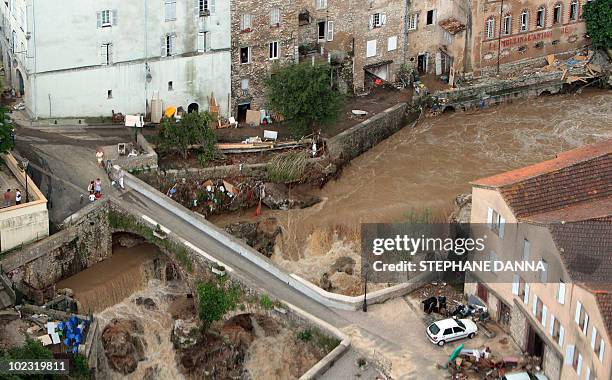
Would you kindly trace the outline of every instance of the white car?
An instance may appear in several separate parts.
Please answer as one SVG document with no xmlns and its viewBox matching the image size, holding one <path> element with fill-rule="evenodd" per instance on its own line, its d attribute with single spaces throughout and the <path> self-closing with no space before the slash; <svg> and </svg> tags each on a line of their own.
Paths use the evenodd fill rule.
<svg viewBox="0 0 612 380">
<path fill-rule="evenodd" d="M 511 373 L 506 375 L 501 379 L 503 380 L 548 380 L 548 378 L 543 374 L 535 374 L 528 372 L 514 372 L 516 373 Z"/>
<path fill-rule="evenodd" d="M 475 323 L 469 319 L 459 319 L 449 318 L 432 323 L 427 327 L 426 332 L 429 339 L 432 343 L 442 346 L 446 343 L 452 341 L 464 338 L 468 338 L 472 339 L 477 333 L 478 329 Z"/>
</svg>

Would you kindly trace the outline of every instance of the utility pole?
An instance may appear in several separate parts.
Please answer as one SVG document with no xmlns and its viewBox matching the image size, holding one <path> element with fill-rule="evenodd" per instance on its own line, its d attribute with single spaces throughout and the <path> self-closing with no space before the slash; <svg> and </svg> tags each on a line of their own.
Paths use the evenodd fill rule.
<svg viewBox="0 0 612 380">
<path fill-rule="evenodd" d="M 367 312 L 367 291 L 368 273 L 368 269 L 369 265 L 367 261 L 366 262 L 363 268 L 364 270 L 364 278 L 365 282 L 364 287 L 364 298 L 363 302 L 362 309 L 363 312 Z"/>
<path fill-rule="evenodd" d="M 497 65 L 496 74 L 499 75 L 500 67 L 500 61 L 501 41 L 502 32 L 503 18 L 503 12 L 504 0 L 501 0 L 500 13 L 499 22 L 498 39 L 497 60 Z"/>
</svg>

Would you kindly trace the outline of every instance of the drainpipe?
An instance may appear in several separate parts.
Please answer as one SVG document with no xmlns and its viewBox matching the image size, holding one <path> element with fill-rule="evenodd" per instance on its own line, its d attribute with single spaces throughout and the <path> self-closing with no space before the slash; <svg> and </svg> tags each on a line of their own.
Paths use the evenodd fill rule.
<svg viewBox="0 0 612 380">
<path fill-rule="evenodd" d="M 411 6 L 411 2 L 410 0 L 406 0 L 405 2 L 404 17 L 404 38 L 403 51 L 402 56 L 403 54 L 403 60 L 402 65 L 406 64 L 407 63 L 408 47 L 408 38 L 409 30 L 408 32 L 409 22 L 409 11 Z"/>
<path fill-rule="evenodd" d="M 500 61 L 501 41 L 502 28 L 503 16 L 503 12 L 504 0 L 501 0 L 500 13 L 499 21 L 498 36 L 498 40 L 497 59 L 497 63 L 496 74 L 499 75 L 500 67 Z"/>
<path fill-rule="evenodd" d="M 36 40 L 36 20 L 35 1 L 37 0 L 32 0 L 32 7 L 31 5 L 32 13 L 32 31 L 31 35 L 32 41 L 32 45 L 34 52 L 33 61 L 34 68 L 32 78 L 33 83 L 32 84 L 32 90 L 33 94 L 32 95 L 34 119 L 38 121 L 37 96 L 37 63 Z"/>
<path fill-rule="evenodd" d="M 148 81 L 147 76 L 149 72 L 148 59 L 148 29 L 147 25 L 148 15 L 148 7 L 147 0 L 144 0 L 144 51 L 145 71 L 145 75 L 141 77 L 144 78 L 144 118 L 147 114 L 148 102 Z"/>
</svg>

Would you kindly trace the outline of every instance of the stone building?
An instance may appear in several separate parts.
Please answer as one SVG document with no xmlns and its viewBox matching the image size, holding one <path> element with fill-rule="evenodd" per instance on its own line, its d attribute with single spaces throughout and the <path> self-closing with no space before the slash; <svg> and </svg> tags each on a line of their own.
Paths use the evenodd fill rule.
<svg viewBox="0 0 612 380">
<path fill-rule="evenodd" d="M 586 0 L 531 0 L 527 1 L 511 0 L 498 1 L 486 0 L 479 0 L 472 3 L 471 61 L 468 68 L 478 74 L 497 70 L 498 60 L 502 70 L 515 64 L 552 54 L 573 51 L 587 45 L 586 28 L 582 15 L 582 7 Z"/>
<path fill-rule="evenodd" d="M 206 0 L 118 1 L 66 0 L 60 3 L 56 1 L 26 0 L 12 0 L 0 3 L 0 15 L 2 22 L 1 54 L 9 83 L 21 93 L 29 115 L 35 118 L 110 116 L 112 110 L 126 114 L 144 113 L 150 110 L 150 103 L 153 98 L 161 99 L 164 107 L 171 105 L 191 110 L 208 108 L 209 98 L 214 93 L 222 115 L 227 115 L 230 101 L 230 1 Z"/>
<path fill-rule="evenodd" d="M 476 296 L 488 307 L 491 317 L 502 325 L 525 352 L 542 358 L 542 368 L 549 379 L 610 379 L 612 371 L 612 270 L 608 258 L 612 244 L 612 139 L 560 154 L 554 159 L 516 170 L 477 180 L 473 183 L 471 216 L 472 230 L 479 236 L 486 235 L 486 247 L 479 260 L 504 261 L 529 261 L 541 263 L 541 270 L 481 272 L 470 272 L 465 288 L 466 294 Z"/>
</svg>

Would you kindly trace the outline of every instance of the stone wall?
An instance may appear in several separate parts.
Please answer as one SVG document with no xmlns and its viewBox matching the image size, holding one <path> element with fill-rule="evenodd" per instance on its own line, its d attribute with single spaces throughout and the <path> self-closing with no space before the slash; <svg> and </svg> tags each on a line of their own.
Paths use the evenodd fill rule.
<svg viewBox="0 0 612 380">
<path fill-rule="evenodd" d="M 112 253 L 112 240 L 109 232 L 108 215 L 108 201 L 101 201 L 87 206 L 79 218 L 72 220 L 72 224 L 52 236 L 9 253 L 0 260 L 3 269 L 12 280 L 21 287 L 25 294 L 33 298 L 37 301 L 41 301 L 45 290 L 53 286 L 57 281 L 75 274 L 86 268 L 109 257 Z"/>
<path fill-rule="evenodd" d="M 510 335 L 518 346 L 523 350 L 526 345 L 526 337 L 527 319 L 519 306 L 513 305 L 511 309 Z"/>
<path fill-rule="evenodd" d="M 401 129 L 414 119 L 417 118 L 413 115 L 407 115 L 408 107 L 406 103 L 400 103 L 348 129 L 334 137 L 328 140 L 327 145 L 330 157 L 333 160 L 348 161 L 358 156 Z"/>
<path fill-rule="evenodd" d="M 117 153 L 117 145 L 104 147 L 104 153 L 105 151 L 104 159 L 110 159 L 114 165 L 118 165 L 128 171 L 150 169 L 154 169 L 158 167 L 158 155 L 143 135 L 139 132 L 137 135 L 137 142 L 138 148 L 142 153 L 135 157 L 121 156 L 120 158 Z"/>
<path fill-rule="evenodd" d="M 544 350 L 544 354 L 543 361 L 542 365 L 544 372 L 549 379 L 560 379 L 562 364 L 563 366 L 563 361 L 553 349 L 551 349 L 549 345 L 545 345 Z"/>
</svg>

